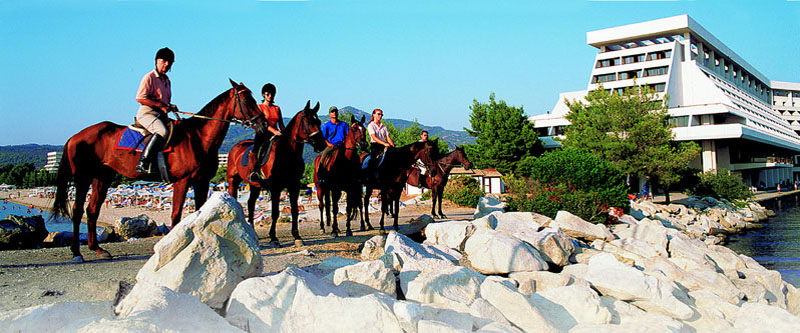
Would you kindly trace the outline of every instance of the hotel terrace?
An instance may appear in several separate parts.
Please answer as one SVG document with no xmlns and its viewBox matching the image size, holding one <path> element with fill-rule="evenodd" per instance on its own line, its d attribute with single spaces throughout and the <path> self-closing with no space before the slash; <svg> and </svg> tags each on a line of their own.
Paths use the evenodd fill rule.
<svg viewBox="0 0 800 333">
<path fill-rule="evenodd" d="M 789 183 L 800 178 L 800 167 L 793 172 L 794 158 L 800 151 L 800 83 L 771 81 L 687 15 L 667 18 L 587 32 L 587 43 L 598 50 L 586 90 L 560 93 L 558 102 L 549 113 L 530 117 L 547 149 L 560 146 L 553 138 L 564 134 L 564 127 L 570 124 L 564 117 L 569 111 L 564 101 L 581 100 L 591 91 L 602 85 L 606 90 L 618 92 L 635 84 L 651 86 L 660 96 L 669 95 L 668 108 L 676 141 L 695 141 L 702 147 L 702 154 L 692 162 L 692 167 L 704 170 L 723 168 L 739 173 L 747 184 L 761 189 L 775 187 L 779 182 Z"/>
</svg>

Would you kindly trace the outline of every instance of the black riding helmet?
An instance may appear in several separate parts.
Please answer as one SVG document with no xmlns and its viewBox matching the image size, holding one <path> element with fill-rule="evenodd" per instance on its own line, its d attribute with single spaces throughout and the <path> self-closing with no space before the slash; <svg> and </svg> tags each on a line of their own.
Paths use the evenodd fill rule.
<svg viewBox="0 0 800 333">
<path fill-rule="evenodd" d="M 274 98 L 276 94 L 276 86 L 271 83 L 266 83 L 262 88 L 261 93 L 262 97 L 264 93 L 269 92 Z"/>
<path fill-rule="evenodd" d="M 174 52 L 170 49 L 166 47 L 159 49 L 156 54 L 155 59 L 161 59 L 171 62 L 169 63 L 173 63 L 175 57 Z"/>
</svg>

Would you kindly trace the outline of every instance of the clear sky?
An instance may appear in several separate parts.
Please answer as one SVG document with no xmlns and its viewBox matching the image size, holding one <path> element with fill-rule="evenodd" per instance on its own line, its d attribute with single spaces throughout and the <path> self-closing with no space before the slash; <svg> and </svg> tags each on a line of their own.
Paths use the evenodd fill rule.
<svg viewBox="0 0 800 333">
<path fill-rule="evenodd" d="M 184 111 L 195 112 L 230 86 L 229 77 L 250 87 L 259 101 L 260 86 L 269 81 L 277 85 L 276 101 L 287 117 L 300 110 L 307 100 L 320 101 L 323 107 L 349 105 L 367 111 L 381 107 L 389 118 L 417 119 L 422 124 L 458 130 L 468 125 L 469 107 L 474 99 L 485 102 L 491 93 L 515 106 L 523 106 L 528 116 L 544 113 L 555 105 L 559 92 L 585 89 L 596 50 L 586 44 L 586 32 L 686 13 L 771 80 L 800 82 L 800 2 L 783 0 L 733 1 L 460 1 L 438 0 L 408 1 L 351 0 L 273 1 L 74 1 L 0 0 L 0 145 L 33 143 L 60 144 L 85 127 L 106 120 L 129 125 L 138 106 L 134 97 L 141 77 L 153 68 L 155 50 L 168 45 L 177 55 L 171 74 L 174 103 Z"/>
</svg>

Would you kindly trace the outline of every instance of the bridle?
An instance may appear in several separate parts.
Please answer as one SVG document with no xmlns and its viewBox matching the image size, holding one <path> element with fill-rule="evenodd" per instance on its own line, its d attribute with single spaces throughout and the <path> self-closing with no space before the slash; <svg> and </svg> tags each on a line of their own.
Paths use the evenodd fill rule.
<svg viewBox="0 0 800 333">
<path fill-rule="evenodd" d="M 302 122 L 300 126 L 302 126 L 302 132 L 305 134 L 305 138 L 299 139 L 299 140 L 289 137 L 286 139 L 296 144 L 298 143 L 302 143 L 303 144 L 311 142 L 311 138 L 320 133 L 319 129 L 309 134 L 307 128 L 308 126 L 304 123 L 306 122 Z M 303 114 L 303 118 L 305 115 L 305 111 L 307 111 L 308 110 L 304 110 Z"/>
<path fill-rule="evenodd" d="M 257 129 L 254 121 L 260 117 L 264 117 L 263 113 L 259 113 L 253 117 L 249 117 L 245 112 L 244 101 L 240 98 L 239 94 L 250 91 L 246 89 L 239 91 L 235 91 L 234 118 L 232 119 L 223 119 L 210 117 L 188 112 L 184 112 L 176 110 L 170 110 L 174 113 L 180 115 L 185 115 L 190 117 L 224 122 L 242 125 L 250 128 Z M 243 120 L 237 119 L 236 116 L 237 108 L 241 115 Z"/>
</svg>

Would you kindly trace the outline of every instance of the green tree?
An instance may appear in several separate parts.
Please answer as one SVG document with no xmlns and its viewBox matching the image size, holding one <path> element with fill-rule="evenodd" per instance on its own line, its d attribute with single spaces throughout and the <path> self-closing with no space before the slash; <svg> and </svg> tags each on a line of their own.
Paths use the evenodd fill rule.
<svg viewBox="0 0 800 333">
<path fill-rule="evenodd" d="M 383 123 L 387 126 L 388 132 L 396 147 L 403 146 L 414 142 L 419 141 L 422 128 L 418 122 L 415 119 L 410 126 L 399 129 L 390 122 L 387 121 Z M 448 143 L 443 138 L 442 140 L 439 136 L 429 137 L 429 140 L 438 140 L 438 153 L 444 153 L 449 151 Z"/>
<path fill-rule="evenodd" d="M 601 86 L 587 94 L 586 101 L 565 101 L 570 111 L 565 117 L 572 124 L 566 128 L 566 138 L 563 142 L 564 146 L 587 150 L 599 157 L 613 163 L 625 174 L 644 177 L 667 189 L 679 180 L 678 174 L 700 153 L 700 147 L 694 142 L 676 143 L 670 142 L 674 138 L 669 121 L 667 95 L 661 100 L 656 92 L 646 86 L 636 86 L 627 88 L 621 93 L 607 91 Z"/>
<path fill-rule="evenodd" d="M 209 181 L 216 184 L 227 182 L 227 166 L 223 166 L 218 168 L 216 172 L 214 177 Z"/>
<path fill-rule="evenodd" d="M 529 121 L 522 107 L 508 106 L 504 100 L 496 101 L 494 92 L 489 97 L 489 102 L 484 104 L 474 99 L 471 107 L 470 122 L 471 128 L 464 128 L 469 135 L 476 138 L 476 144 L 464 146 L 469 158 L 477 168 L 495 168 L 502 173 L 508 173 L 516 169 L 518 162 L 529 156 L 538 156 L 544 150 L 534 130 L 533 123 Z"/>
<path fill-rule="evenodd" d="M 314 174 L 314 168 L 312 164 L 305 164 L 305 165 L 302 177 L 300 181 L 300 182 L 302 186 L 300 187 L 304 189 L 306 185 L 314 182 L 313 176 Z"/>
</svg>

